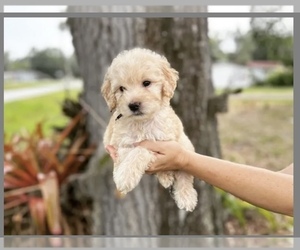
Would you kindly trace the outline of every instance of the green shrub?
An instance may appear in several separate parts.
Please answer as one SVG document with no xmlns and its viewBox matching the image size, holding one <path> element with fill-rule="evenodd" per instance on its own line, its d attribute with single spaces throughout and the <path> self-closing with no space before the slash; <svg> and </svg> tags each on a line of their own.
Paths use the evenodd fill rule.
<svg viewBox="0 0 300 250">
<path fill-rule="evenodd" d="M 293 86 L 293 70 L 291 69 L 283 69 L 285 70 L 276 71 L 272 73 L 268 76 L 266 80 L 257 82 L 256 83 L 255 85 L 260 86 L 282 87 Z"/>
</svg>

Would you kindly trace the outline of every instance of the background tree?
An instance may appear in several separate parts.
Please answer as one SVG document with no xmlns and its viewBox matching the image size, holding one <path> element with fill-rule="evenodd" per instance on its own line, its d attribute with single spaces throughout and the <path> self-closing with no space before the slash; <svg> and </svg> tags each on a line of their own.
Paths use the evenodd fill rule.
<svg viewBox="0 0 300 250">
<path fill-rule="evenodd" d="M 253 40 L 251 31 L 247 32 L 248 33 L 243 33 L 238 29 L 233 33 L 233 37 L 236 47 L 235 52 L 231 53 L 228 54 L 228 59 L 238 64 L 242 64 L 243 65 L 253 59 L 252 55 L 254 48 Z"/>
<path fill-rule="evenodd" d="M 75 77 L 80 77 L 80 71 L 76 57 L 76 55 L 74 54 L 68 57 L 64 56 L 60 49 L 52 48 L 42 50 L 38 50 L 34 48 L 32 48 L 28 55 L 23 58 L 12 60 L 9 57 L 9 53 L 5 51 L 4 58 L 4 64 L 5 70 L 35 70 L 41 72 L 50 77 L 55 78 L 59 78 L 66 75 L 71 75 Z"/>
<path fill-rule="evenodd" d="M 12 70 L 10 71 L 21 70 L 29 70 L 31 69 L 31 65 L 30 61 L 28 57 L 24 57 L 24 58 L 12 60 L 10 58 L 7 62 L 6 60 L 6 70 Z"/>
<path fill-rule="evenodd" d="M 64 55 L 61 50 L 54 48 L 48 48 L 43 50 L 37 51 L 36 49 L 32 49 L 29 55 L 30 65 L 31 65 L 31 69 L 42 72 L 43 73 L 48 75 L 53 78 L 60 78 L 64 76 L 66 72 L 65 66 L 66 60 L 65 56 Z"/>
<path fill-rule="evenodd" d="M 274 19 L 268 19 L 258 18 L 252 20 L 251 25 L 251 33 L 254 49 L 252 52 L 252 58 L 255 60 L 264 60 L 279 61 L 288 66 L 293 66 L 293 36 L 290 32 L 286 32 L 285 28 L 280 18 Z"/>
<path fill-rule="evenodd" d="M 145 46 L 163 54 L 169 59 L 173 67 L 179 71 L 180 78 L 177 90 L 171 104 L 183 122 L 187 134 L 192 141 L 196 151 L 200 153 L 217 157 L 221 156 L 215 113 L 221 110 L 210 108 L 215 105 L 210 98 L 214 96 L 214 91 L 211 79 L 211 56 L 209 44 L 207 19 L 203 18 L 164 18 L 162 19 L 146 19 Z M 165 225 L 162 229 L 172 233 L 187 234 L 218 234 L 222 232 L 222 220 L 221 205 L 213 188 L 196 179 L 196 188 L 199 194 L 199 202 L 195 212 L 191 213 L 186 216 L 182 227 L 174 232 L 174 225 L 169 223 L 171 217 L 176 218 L 173 211 L 176 211 L 176 207 L 166 207 L 162 208 Z M 162 200 L 168 200 L 168 195 L 166 194 Z M 206 10 L 199 7 L 199 12 Z M 184 11 L 189 11 L 187 6 Z M 162 201 L 162 206 L 166 205 Z"/>
<path fill-rule="evenodd" d="M 250 30 L 244 33 L 238 30 L 232 34 L 236 47 L 235 52 L 228 55 L 229 60 L 233 61 L 240 64 L 245 64 L 251 60 L 264 60 L 277 61 L 282 63 L 287 66 L 293 66 L 293 34 L 287 30 L 281 18 L 252 18 L 250 21 Z"/>
<path fill-rule="evenodd" d="M 10 61 L 9 52 L 4 52 L 4 71 L 10 70 L 9 69 Z"/>
<path fill-rule="evenodd" d="M 98 151 L 90 165 L 85 184 L 89 186 L 87 192 L 93 200 L 93 234 L 116 235 L 155 235 L 159 234 L 160 213 L 156 179 L 150 176 L 145 176 L 138 187 L 128 194 L 125 199 L 118 198 L 112 176 L 112 163 L 109 161 L 102 144 L 102 139 L 105 128 L 105 123 L 102 127 L 91 115 L 88 120 L 88 129 L 92 135 L 92 142 L 99 144 Z M 100 88 L 108 66 L 116 55 L 121 51 L 138 45 L 138 28 L 139 20 L 130 18 L 70 18 L 68 22 L 73 38 L 73 42 L 79 66 L 84 83 L 84 90 L 82 96 L 83 100 L 94 109 L 103 120 L 107 122 L 110 115 L 106 104 L 103 98 L 100 94 Z M 83 7 L 77 7 L 69 8 L 73 11 L 81 11 Z M 99 11 L 104 10 L 99 8 L 93 11 Z"/>
<path fill-rule="evenodd" d="M 137 46 L 147 47 L 163 54 L 168 58 L 172 66 L 179 71 L 180 79 L 172 104 L 185 125 L 186 131 L 193 142 L 197 152 L 217 157 L 221 155 L 215 114 L 227 105 L 214 97 L 214 91 L 210 76 L 211 72 L 211 63 L 207 30 L 207 19 L 201 18 L 163 18 L 159 19 L 123 18 L 69 18 L 68 22 L 73 38 L 73 42 L 84 82 L 83 100 L 91 106 L 103 120 L 108 121 L 109 117 L 108 109 L 104 100 L 100 95 L 100 89 L 103 78 L 108 66 L 116 55 L 123 50 Z M 195 185 L 199 193 L 199 202 L 195 212 L 188 214 L 179 210 L 166 190 L 161 187 L 153 176 L 144 176 L 139 186 L 127 195 L 125 199 L 119 199 L 115 194 L 115 187 L 112 176 L 112 165 L 105 153 L 102 144 L 102 138 L 106 125 L 99 125 L 91 115 L 88 122 L 88 129 L 93 136 L 92 141 L 99 144 L 98 152 L 91 164 L 86 175 L 87 193 L 91 195 L 94 201 L 94 233 L 110 235 L 148 235 L 171 234 L 221 234 L 223 230 L 223 223 L 221 203 L 217 194 L 213 188 L 203 182 L 196 180 Z M 82 11 L 81 7 L 71 7 L 69 11 Z M 114 10 L 113 6 L 105 11 Z M 92 9 L 97 12 L 104 9 Z"/>
<path fill-rule="evenodd" d="M 223 52 L 220 45 L 221 45 L 221 39 L 220 39 L 217 37 L 210 37 L 209 40 L 210 49 L 212 62 L 223 61 L 227 60 L 228 59 L 226 53 Z"/>
</svg>

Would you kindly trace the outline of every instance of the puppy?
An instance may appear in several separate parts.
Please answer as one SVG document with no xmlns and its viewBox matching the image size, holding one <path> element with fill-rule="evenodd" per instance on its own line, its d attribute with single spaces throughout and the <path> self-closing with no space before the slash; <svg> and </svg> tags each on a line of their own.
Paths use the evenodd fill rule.
<svg viewBox="0 0 300 250">
<path fill-rule="evenodd" d="M 112 115 L 104 135 L 104 145 L 113 145 L 117 150 L 118 158 L 114 165 L 113 177 L 117 188 L 121 193 L 126 194 L 137 186 L 143 175 L 151 162 L 155 160 L 154 154 L 143 147 L 134 147 L 132 143 L 144 140 L 156 140 L 160 141 L 169 140 L 173 140 L 178 142 L 188 150 L 194 151 L 194 147 L 184 132 L 183 126 L 180 120 L 171 107 L 170 102 L 177 84 L 178 76 L 178 72 L 172 68 L 166 58 L 148 49 L 136 48 L 130 50 L 126 50 L 120 53 L 112 62 L 104 78 L 104 82 L 101 89 L 102 94 L 107 103 Z M 165 171 L 156 174 L 160 183 L 166 188 L 172 187 L 174 200 L 179 208 L 189 211 L 193 211 L 197 203 L 197 193 L 193 186 L 193 176 L 181 171 Z"/>
</svg>

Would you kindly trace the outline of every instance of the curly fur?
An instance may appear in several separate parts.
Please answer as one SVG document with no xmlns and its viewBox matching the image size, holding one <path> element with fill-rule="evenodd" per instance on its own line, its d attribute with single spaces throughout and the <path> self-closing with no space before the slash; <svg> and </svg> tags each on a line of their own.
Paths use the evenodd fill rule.
<svg viewBox="0 0 300 250">
<path fill-rule="evenodd" d="M 129 192 L 137 186 L 150 163 L 154 161 L 155 157 L 153 153 L 142 147 L 133 147 L 133 143 L 145 140 L 174 140 L 178 142 L 188 150 L 194 151 L 194 147 L 184 132 L 183 126 L 180 120 L 170 105 L 170 100 L 173 96 L 177 84 L 178 76 L 178 72 L 172 68 L 166 58 L 148 49 L 135 48 L 130 50 L 126 50 L 120 53 L 112 62 L 106 73 L 101 90 L 102 94 L 105 99 L 112 114 L 110 121 L 104 135 L 104 145 L 114 145 L 117 149 L 118 160 L 114 165 L 113 177 L 117 188 L 121 193 L 125 194 Z M 181 171 L 166 171 L 155 174 L 159 181 L 166 189 L 172 186 L 174 200 L 179 208 L 189 211 L 193 211 L 197 203 L 197 193 L 193 186 L 193 176 Z M 128 105 L 132 103 L 137 103 L 140 105 L 138 111 L 132 111 Z M 149 81 L 151 85 L 147 86 L 142 85 L 144 81 Z"/>
</svg>

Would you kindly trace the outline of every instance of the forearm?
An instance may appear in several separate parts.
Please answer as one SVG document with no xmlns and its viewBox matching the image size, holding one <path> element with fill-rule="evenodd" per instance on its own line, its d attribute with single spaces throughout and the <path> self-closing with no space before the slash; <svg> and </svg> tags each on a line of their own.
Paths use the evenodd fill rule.
<svg viewBox="0 0 300 250">
<path fill-rule="evenodd" d="M 188 161 L 184 167 L 185 171 L 202 180 L 208 183 L 234 195 L 254 205 L 276 212 L 286 214 L 292 216 L 293 214 L 293 176 L 286 174 L 240 164 L 201 155 L 191 152 L 186 152 Z"/>
</svg>

